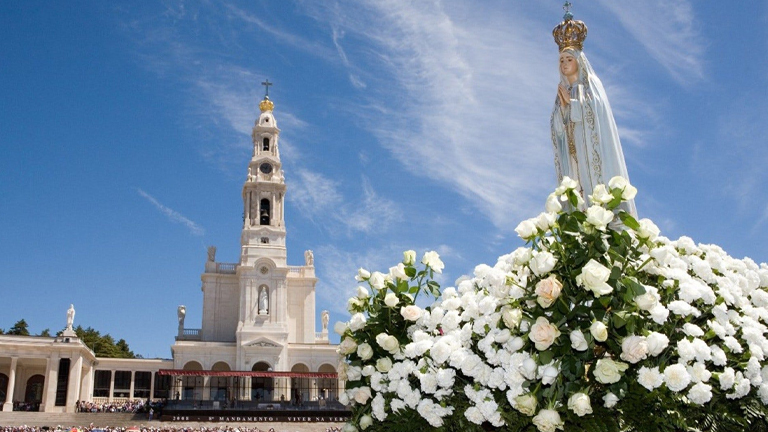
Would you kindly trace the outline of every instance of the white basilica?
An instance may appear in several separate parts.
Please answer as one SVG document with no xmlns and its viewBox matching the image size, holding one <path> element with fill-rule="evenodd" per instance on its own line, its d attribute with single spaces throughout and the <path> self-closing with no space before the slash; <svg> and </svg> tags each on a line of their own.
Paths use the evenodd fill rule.
<svg viewBox="0 0 768 432">
<path fill-rule="evenodd" d="M 252 131 L 253 150 L 243 188 L 244 223 L 240 240 L 240 260 L 236 263 L 222 263 L 215 260 L 216 248 L 210 246 L 202 277 L 203 307 L 201 328 L 185 328 L 185 306 L 178 307 L 179 328 L 175 343 L 171 347 L 173 360 L 99 358 L 71 332 L 74 309 L 68 311 L 68 329 L 59 337 L 15 336 L 0 335 L 0 400 L 4 412 L 26 403 L 47 412 L 72 412 L 77 401 L 109 402 L 136 399 L 165 399 L 176 405 L 191 404 L 196 408 L 243 407 L 274 403 L 297 405 L 325 404 L 336 400 L 339 390 L 336 368 L 340 358 L 328 338 L 328 311 L 322 311 L 322 331 L 316 332 L 315 271 L 312 251 L 305 251 L 305 265 L 291 266 L 287 264 L 284 207 L 286 188 L 279 152 L 279 129 L 273 112 L 274 104 L 266 95 L 259 105 L 261 112 Z"/>
</svg>

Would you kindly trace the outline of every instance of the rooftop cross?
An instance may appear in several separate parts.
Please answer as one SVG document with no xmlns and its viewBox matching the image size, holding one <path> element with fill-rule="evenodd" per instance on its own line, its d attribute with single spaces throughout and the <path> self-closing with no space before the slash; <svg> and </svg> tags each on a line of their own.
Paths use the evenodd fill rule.
<svg viewBox="0 0 768 432">
<path fill-rule="evenodd" d="M 268 93 L 269 87 L 273 85 L 273 83 L 270 83 L 268 79 L 265 80 L 265 81 L 261 83 L 261 84 L 265 86 L 265 97 L 268 97 Z"/>
</svg>

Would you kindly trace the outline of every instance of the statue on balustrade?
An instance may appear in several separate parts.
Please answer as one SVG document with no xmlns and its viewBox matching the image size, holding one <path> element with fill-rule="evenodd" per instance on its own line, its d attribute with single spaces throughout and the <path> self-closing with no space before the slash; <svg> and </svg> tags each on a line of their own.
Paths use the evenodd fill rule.
<svg viewBox="0 0 768 432">
<path fill-rule="evenodd" d="M 554 148 L 556 173 L 559 184 L 565 176 L 578 181 L 581 194 L 589 206 L 589 197 L 598 184 L 607 184 L 614 176 L 620 176 L 629 181 L 627 169 L 617 128 L 608 99 L 601 81 L 596 75 L 583 51 L 583 43 L 587 35 L 587 27 L 582 21 L 574 20 L 570 10 L 570 3 L 566 2 L 564 20 L 553 31 L 554 38 L 560 49 L 559 61 L 560 81 L 551 118 L 551 136 Z M 635 216 L 637 215 L 634 200 L 622 204 L 620 208 Z"/>
<path fill-rule="evenodd" d="M 72 331 L 73 329 L 73 325 L 75 314 L 75 310 L 73 305 L 72 303 L 67 311 L 67 323 L 66 330 Z"/>
<path fill-rule="evenodd" d="M 178 321 L 179 333 L 182 333 L 184 328 L 184 324 L 186 312 L 186 309 L 184 305 L 180 305 L 177 309 L 177 315 Z"/>
</svg>

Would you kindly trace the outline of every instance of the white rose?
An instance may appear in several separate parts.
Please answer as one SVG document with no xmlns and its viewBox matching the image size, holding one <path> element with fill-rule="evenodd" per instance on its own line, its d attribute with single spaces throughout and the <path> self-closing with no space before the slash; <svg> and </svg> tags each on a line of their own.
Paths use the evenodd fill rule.
<svg viewBox="0 0 768 432">
<path fill-rule="evenodd" d="M 351 318 L 349 323 L 349 327 L 352 332 L 360 330 L 364 328 L 366 324 L 366 319 L 364 314 L 360 313 L 355 313 Z"/>
<path fill-rule="evenodd" d="M 406 250 L 408 251 L 404 251 L 403 256 L 404 254 L 403 264 L 411 266 L 415 263 L 416 256 L 416 252 L 413 250 Z"/>
<path fill-rule="evenodd" d="M 385 373 L 389 371 L 392 367 L 392 361 L 389 357 L 385 357 L 383 358 L 379 358 L 376 362 L 376 369 L 380 372 Z"/>
<path fill-rule="evenodd" d="M 589 196 L 590 202 L 598 204 L 606 204 L 613 200 L 613 196 L 609 192 L 606 187 L 602 184 L 598 184 L 593 190 L 593 194 Z"/>
<path fill-rule="evenodd" d="M 555 367 L 550 364 L 541 368 L 541 381 L 543 385 L 549 385 L 555 382 L 558 376 L 560 371 Z"/>
<path fill-rule="evenodd" d="M 362 369 L 359 367 L 353 366 L 349 366 L 347 369 L 347 380 L 350 381 L 357 381 L 361 379 L 362 377 Z"/>
<path fill-rule="evenodd" d="M 644 286 L 647 291 L 643 294 L 635 297 L 635 302 L 639 309 L 646 311 L 650 311 L 658 304 L 660 299 L 656 287 Z"/>
<path fill-rule="evenodd" d="M 385 275 L 379 272 L 375 272 L 369 276 L 369 282 L 372 288 L 376 290 L 382 290 L 386 285 L 386 280 Z"/>
<path fill-rule="evenodd" d="M 600 231 L 605 231 L 607 225 L 613 220 L 614 216 L 613 212 L 602 207 L 598 205 L 593 205 L 587 209 L 586 214 L 586 222 L 590 224 Z"/>
<path fill-rule="evenodd" d="M 337 352 L 342 355 L 347 355 L 352 353 L 356 351 L 357 347 L 357 343 L 351 338 L 348 337 L 343 339 L 343 341 L 338 345 Z"/>
<path fill-rule="evenodd" d="M 663 375 L 659 371 L 658 366 L 650 368 L 643 366 L 638 371 L 638 377 L 637 379 L 638 383 L 650 391 L 651 391 L 659 387 L 663 384 Z"/>
<path fill-rule="evenodd" d="M 348 327 L 347 323 L 343 322 L 337 321 L 334 326 L 334 332 L 340 335 L 341 336 L 343 336 L 346 331 Z"/>
<path fill-rule="evenodd" d="M 386 294 L 384 301 L 385 304 L 390 307 L 394 307 L 399 303 L 399 299 L 396 294 L 390 292 Z"/>
<path fill-rule="evenodd" d="M 514 407 L 523 414 L 529 416 L 533 416 L 536 412 L 537 404 L 537 400 L 535 396 L 531 394 L 518 395 L 514 400 L 515 404 Z"/>
<path fill-rule="evenodd" d="M 577 181 L 567 176 L 564 176 L 561 182 L 560 187 L 564 191 L 561 194 L 566 191 L 570 189 L 577 189 L 579 184 Z"/>
<path fill-rule="evenodd" d="M 650 219 L 644 218 L 638 221 L 640 226 L 637 232 L 638 237 L 647 239 L 650 241 L 654 241 L 660 235 L 660 230 Z"/>
<path fill-rule="evenodd" d="M 391 354 L 396 354 L 399 350 L 399 343 L 397 339 L 393 336 L 389 335 L 385 333 L 381 333 L 376 336 L 376 341 L 383 349 L 387 351 Z"/>
<path fill-rule="evenodd" d="M 686 397 L 693 403 L 698 405 L 702 405 L 710 401 L 713 395 L 711 386 L 703 383 L 698 383 L 691 387 L 691 388 Z"/>
<path fill-rule="evenodd" d="M 646 341 L 648 346 L 648 354 L 652 356 L 657 356 L 662 353 L 664 349 L 666 349 L 669 343 L 669 340 L 667 336 L 661 333 L 656 332 L 652 332 L 646 337 Z"/>
<path fill-rule="evenodd" d="M 670 391 L 678 392 L 686 388 L 691 383 L 691 377 L 687 370 L 686 366 L 682 364 L 674 364 L 665 368 L 664 373 L 664 381 L 669 389 Z"/>
<path fill-rule="evenodd" d="M 399 279 L 401 280 L 405 280 L 409 279 L 405 272 L 405 268 L 403 263 L 399 263 L 395 266 L 389 268 L 389 274 L 393 280 Z"/>
<path fill-rule="evenodd" d="M 537 276 L 541 276 L 550 272 L 554 267 L 557 263 L 557 259 L 550 253 L 546 251 L 541 252 L 535 252 L 532 258 L 528 263 L 531 269 Z"/>
<path fill-rule="evenodd" d="M 514 308 L 510 306 L 505 306 L 501 308 L 503 322 L 508 328 L 512 330 L 516 329 L 519 325 L 522 318 L 522 310 L 518 308 Z"/>
<path fill-rule="evenodd" d="M 546 231 L 555 224 L 556 218 L 556 214 L 552 213 L 542 212 L 535 220 L 536 227 L 542 231 Z"/>
<path fill-rule="evenodd" d="M 361 268 L 358 269 L 358 273 L 355 278 L 358 282 L 360 282 L 368 279 L 371 277 L 371 273 L 368 270 Z"/>
<path fill-rule="evenodd" d="M 588 395 L 582 392 L 573 394 L 568 401 L 568 408 L 574 412 L 577 416 L 581 417 L 587 414 L 591 414 L 593 412 L 592 409 L 590 399 Z"/>
<path fill-rule="evenodd" d="M 648 346 L 645 337 L 632 335 L 631 336 L 625 337 L 622 342 L 622 352 L 620 358 L 634 364 L 646 358 L 648 354 Z"/>
<path fill-rule="evenodd" d="M 515 230 L 522 239 L 527 240 L 535 236 L 538 232 L 535 219 L 528 219 L 519 223 Z"/>
<path fill-rule="evenodd" d="M 584 351 L 588 349 L 588 344 L 582 331 L 580 330 L 576 330 L 570 333 L 571 346 L 575 350 L 580 351 Z"/>
<path fill-rule="evenodd" d="M 358 432 L 358 430 L 355 426 L 350 423 L 346 423 L 343 427 L 341 432 Z M 345 394 L 345 398 L 348 402 L 348 396 L 347 398 Z M 343 406 L 348 404 L 342 402 Z M 341 401 L 341 396 L 340 399 L 340 403 Z"/>
<path fill-rule="evenodd" d="M 357 311 L 361 308 L 363 303 L 362 302 L 359 298 L 356 297 L 352 297 L 348 299 L 347 306 L 347 310 L 351 313 L 353 313 Z"/>
<path fill-rule="evenodd" d="M 405 307 L 401 308 L 400 312 L 402 317 L 407 321 L 417 321 L 422 315 L 422 309 L 415 305 L 410 305 Z"/>
<path fill-rule="evenodd" d="M 604 358 L 598 360 L 593 373 L 597 381 L 604 384 L 611 384 L 619 381 L 623 372 L 630 366 L 628 364 Z"/>
<path fill-rule="evenodd" d="M 427 251 L 423 256 L 421 262 L 429 267 L 436 273 L 441 274 L 444 267 L 444 263 L 440 260 L 438 252 L 433 251 Z"/>
<path fill-rule="evenodd" d="M 563 430 L 563 426 L 564 424 L 559 414 L 556 410 L 546 409 L 542 409 L 532 420 L 533 424 L 536 425 L 540 432 L 554 432 L 558 429 Z"/>
<path fill-rule="evenodd" d="M 370 365 L 367 365 L 362 368 L 362 376 L 368 377 L 372 375 L 376 372 L 376 370 L 374 366 Z"/>
<path fill-rule="evenodd" d="M 364 361 L 370 359 L 373 355 L 373 351 L 372 347 L 368 344 L 367 343 L 363 343 L 357 346 L 357 355 Z"/>
<path fill-rule="evenodd" d="M 562 210 L 562 206 L 559 201 L 556 194 L 552 193 L 548 197 L 545 204 L 545 210 L 550 213 L 557 213 Z"/>
<path fill-rule="evenodd" d="M 631 200 L 636 196 L 637 190 L 636 188 L 629 184 L 628 180 L 626 178 L 619 176 L 614 176 L 609 182 L 609 189 L 618 189 L 622 191 L 622 200 Z"/>
<path fill-rule="evenodd" d="M 610 277 L 611 270 L 601 264 L 593 259 L 589 259 L 591 260 L 583 267 L 581 272 L 575 279 L 578 285 L 583 287 L 588 290 L 592 291 L 596 297 L 603 295 L 609 294 L 614 290 L 607 282 Z"/>
<path fill-rule="evenodd" d="M 529 339 L 534 343 L 537 350 L 543 351 L 549 348 L 560 335 L 561 333 L 557 327 L 549 322 L 545 317 L 538 317 L 536 322 L 531 327 L 529 335 Z"/>
<path fill-rule="evenodd" d="M 368 299 L 370 296 L 368 289 L 362 286 L 358 286 L 357 289 L 357 298 L 361 299 L 362 300 Z"/>
<path fill-rule="evenodd" d="M 535 287 L 535 294 L 538 296 L 537 299 L 538 304 L 545 308 L 551 306 L 557 299 L 560 296 L 563 285 L 554 274 L 538 282 Z"/>
<path fill-rule="evenodd" d="M 354 395 L 353 397 L 356 402 L 360 404 L 365 404 L 371 397 L 371 389 L 366 386 L 362 386 L 364 387 L 359 387 L 354 390 Z"/>
<path fill-rule="evenodd" d="M 364 430 L 371 426 L 373 423 L 373 418 L 369 415 L 364 415 L 360 417 L 359 423 L 360 429 Z"/>
<path fill-rule="evenodd" d="M 604 406 L 604 407 L 608 408 L 612 408 L 618 403 L 619 399 L 614 393 L 610 392 L 603 396 Z"/>
<path fill-rule="evenodd" d="M 590 332 L 594 338 L 598 341 L 603 342 L 608 339 L 608 330 L 605 324 L 600 321 L 594 321 L 590 327 Z"/>
<path fill-rule="evenodd" d="M 524 265 L 529 262 L 532 257 L 532 249 L 524 247 L 518 247 L 512 254 L 514 264 L 520 266 Z"/>
</svg>

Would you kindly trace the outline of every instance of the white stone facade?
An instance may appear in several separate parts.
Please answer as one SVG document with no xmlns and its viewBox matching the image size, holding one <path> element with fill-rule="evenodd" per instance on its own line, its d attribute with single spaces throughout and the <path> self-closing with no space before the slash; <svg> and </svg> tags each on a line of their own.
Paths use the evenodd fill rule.
<svg viewBox="0 0 768 432">
<path fill-rule="evenodd" d="M 279 131 L 273 112 L 273 103 L 266 98 L 260 103 L 261 112 L 252 132 L 253 152 L 242 191 L 244 222 L 240 242 L 240 260 L 236 263 L 216 263 L 214 247 L 209 248 L 202 280 L 203 306 L 201 328 L 185 328 L 186 307 L 182 306 L 178 309 L 179 327 L 175 343 L 171 347 L 173 360 L 99 358 L 75 336 L 72 327 L 74 308 L 68 311 L 67 331 L 62 338 L 0 335 L 0 400 L 4 411 L 12 410 L 13 402 L 33 401 L 44 412 L 74 412 L 76 401 L 115 402 L 136 399 L 168 399 L 209 401 L 294 400 L 336 400 L 340 386 L 336 379 L 328 378 L 335 373 L 340 358 L 336 352 L 337 346 L 329 344 L 327 326 L 329 318 L 324 311 L 322 331 L 316 332 L 315 272 L 313 251 L 305 251 L 305 265 L 289 266 L 286 257 L 286 234 L 284 207 L 286 189 L 279 151 Z M 209 376 L 203 371 L 230 372 L 292 372 L 294 376 L 278 375 L 274 378 L 235 376 Z M 173 375 L 172 370 L 201 371 L 201 376 Z M 315 372 L 317 377 L 300 375 Z"/>
</svg>

